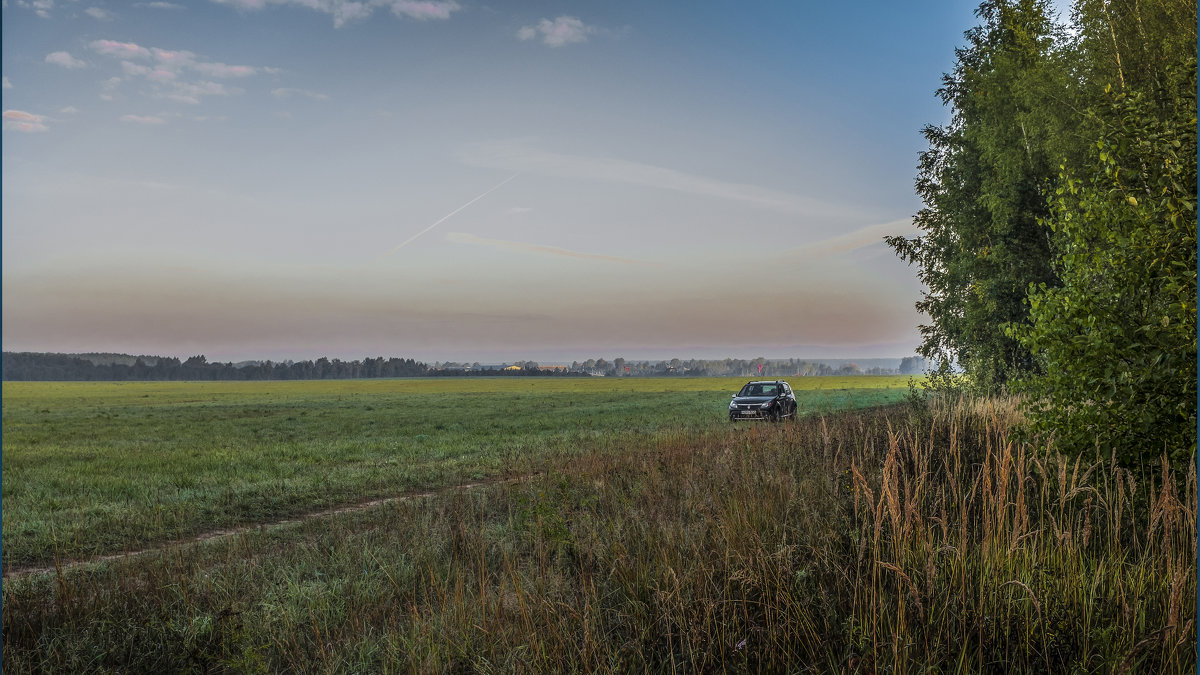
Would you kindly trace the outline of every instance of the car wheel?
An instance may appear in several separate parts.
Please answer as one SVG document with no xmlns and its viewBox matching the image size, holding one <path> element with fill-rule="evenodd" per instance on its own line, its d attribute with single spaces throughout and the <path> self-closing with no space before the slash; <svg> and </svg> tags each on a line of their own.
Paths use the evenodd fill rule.
<svg viewBox="0 0 1200 675">
<path fill-rule="evenodd" d="M 773 422 L 779 422 L 783 420 L 783 406 L 779 405 L 771 409 L 769 416 L 769 419 Z"/>
</svg>

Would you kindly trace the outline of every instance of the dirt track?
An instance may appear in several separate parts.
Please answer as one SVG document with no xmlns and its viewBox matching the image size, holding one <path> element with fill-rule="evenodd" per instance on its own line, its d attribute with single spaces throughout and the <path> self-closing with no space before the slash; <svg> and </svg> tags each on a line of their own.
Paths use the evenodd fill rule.
<svg viewBox="0 0 1200 675">
<path fill-rule="evenodd" d="M 496 478 L 450 486 L 441 489 L 410 493 L 327 509 L 299 514 L 280 519 L 209 531 L 198 535 L 132 551 L 93 557 L 81 560 L 61 561 L 52 566 L 28 567 L 14 567 L 3 572 L 3 579 L 19 578 L 37 574 L 48 574 L 109 561 L 128 559 L 240 534 L 252 530 L 297 524 L 311 520 L 367 510 L 388 504 L 428 498 L 487 486 L 519 482 L 538 476 L 539 472 L 512 477 Z"/>
</svg>

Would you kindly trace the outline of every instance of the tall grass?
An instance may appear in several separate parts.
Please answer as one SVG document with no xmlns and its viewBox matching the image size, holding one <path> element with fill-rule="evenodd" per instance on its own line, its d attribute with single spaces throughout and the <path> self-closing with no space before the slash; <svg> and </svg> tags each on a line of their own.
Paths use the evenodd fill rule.
<svg viewBox="0 0 1200 675">
<path fill-rule="evenodd" d="M 710 427 L 659 434 L 643 445 L 579 454 L 528 480 L 279 528 L 129 561 L 4 582 L 3 657 L 9 670 L 192 670 L 335 672 L 755 671 L 870 672 L 1195 672 L 1196 475 L 1164 464 L 1133 473 L 1102 457 L 1068 460 L 1048 447 L 1009 440 L 1018 415 L 1011 400 L 936 401 L 919 417 L 902 407 L 802 419 L 792 424 Z"/>
</svg>

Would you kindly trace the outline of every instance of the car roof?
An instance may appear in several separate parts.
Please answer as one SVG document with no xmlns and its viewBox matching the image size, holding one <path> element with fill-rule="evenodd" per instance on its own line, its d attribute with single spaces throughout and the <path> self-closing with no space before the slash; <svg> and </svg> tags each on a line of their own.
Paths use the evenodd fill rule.
<svg viewBox="0 0 1200 675">
<path fill-rule="evenodd" d="M 761 381 L 751 381 L 746 384 L 766 384 L 787 383 L 782 380 L 763 380 Z"/>
</svg>

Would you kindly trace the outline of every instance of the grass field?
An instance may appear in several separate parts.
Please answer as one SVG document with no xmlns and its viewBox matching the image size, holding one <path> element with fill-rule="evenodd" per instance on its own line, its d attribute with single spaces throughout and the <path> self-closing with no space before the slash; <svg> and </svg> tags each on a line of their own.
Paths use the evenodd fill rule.
<svg viewBox="0 0 1200 675">
<path fill-rule="evenodd" d="M 452 485 L 470 475 L 523 477 L 332 515 L 240 531 L 236 535 L 155 550 L 139 556 L 4 579 L 3 658 L 6 672 L 967 672 L 1196 673 L 1196 472 L 1163 465 L 1130 472 L 1101 457 L 1072 459 L 1010 436 L 1020 417 L 1013 400 L 942 400 L 837 412 L 834 405 L 894 400 L 902 390 L 839 388 L 801 392 L 807 410 L 827 409 L 788 423 L 722 424 L 727 394 L 739 381 L 545 383 L 479 381 L 34 387 L 5 398 L 5 426 L 23 439 L 23 481 L 76 480 L 72 500 L 106 506 L 100 523 L 133 522 L 127 535 L 101 538 L 77 529 L 71 555 L 173 536 L 154 519 L 155 502 L 184 520 L 189 509 L 214 509 L 193 527 L 348 499 L 376 490 Z M 140 464 L 135 470 L 99 463 L 83 474 L 71 462 L 99 462 L 106 453 Z M 26 513 L 66 528 L 59 511 L 35 500 Z M 9 525 L 10 456 L 5 452 L 5 528 Z M 245 482 L 218 510 L 223 481 Z M 697 389 L 664 392 L 678 382 Z"/>
<path fill-rule="evenodd" d="M 745 378 L 444 378 L 420 379 L 270 382 L 116 383 L 3 383 L 3 562 L 6 570 L 115 553 L 222 528 L 260 522 L 329 507 L 498 476 L 532 472 L 561 456 L 634 447 L 661 434 L 725 423 L 728 398 Z M 791 378 L 802 412 L 814 412 L 877 405 L 900 400 L 908 381 L 905 377 Z"/>
</svg>

